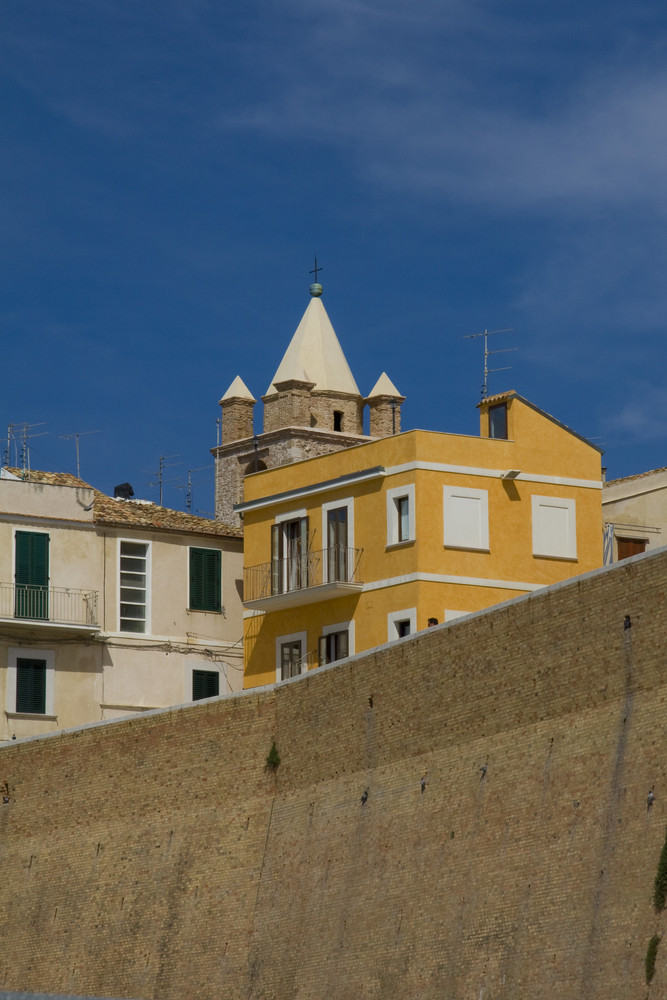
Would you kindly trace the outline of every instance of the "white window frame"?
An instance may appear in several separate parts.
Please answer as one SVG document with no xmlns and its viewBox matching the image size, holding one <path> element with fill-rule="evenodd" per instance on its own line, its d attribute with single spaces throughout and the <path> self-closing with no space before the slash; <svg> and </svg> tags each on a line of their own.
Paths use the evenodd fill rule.
<svg viewBox="0 0 667 1000">
<path fill-rule="evenodd" d="M 532 503 L 532 530 L 533 556 L 545 558 L 573 560 L 577 560 L 576 529 L 576 503 L 574 499 L 533 495 L 531 499 Z M 545 540 L 545 531 L 549 527 L 544 525 L 541 511 L 548 508 L 566 510 L 565 538 Z"/>
<path fill-rule="evenodd" d="M 354 498 L 349 497 L 340 500 L 327 502 L 322 505 L 322 550 L 323 570 L 322 581 L 328 580 L 328 511 L 344 507 L 347 509 L 347 547 L 349 555 L 349 550 L 354 549 Z M 354 568 L 348 565 L 348 574 Z"/>
<path fill-rule="evenodd" d="M 46 719 L 55 719 L 55 650 L 20 647 L 10 647 L 7 652 L 6 711 L 7 715 L 19 718 Z M 17 713 L 16 708 L 17 686 L 17 662 L 19 658 L 42 660 L 46 662 L 45 681 L 46 688 L 45 707 L 45 713 Z"/>
<path fill-rule="evenodd" d="M 449 609 L 446 608 L 444 611 L 444 622 L 452 621 L 472 613 L 474 613 L 470 611 Z"/>
<path fill-rule="evenodd" d="M 355 651 L 355 622 L 353 619 L 347 621 L 322 627 L 321 636 L 326 636 L 333 633 L 347 631 L 348 635 L 348 657 L 354 655 Z"/>
<path fill-rule="evenodd" d="M 416 539 L 415 484 L 407 484 L 403 486 L 388 489 L 386 495 L 387 519 L 387 546 L 408 543 Z M 399 517 L 397 501 L 402 498 L 408 498 L 408 538 L 399 540 Z"/>
<path fill-rule="evenodd" d="M 391 642 L 399 638 L 397 628 L 398 622 L 408 619 L 410 623 L 410 635 L 413 635 L 417 630 L 417 615 L 416 608 L 404 609 L 388 613 L 387 618 L 387 631 L 388 641 Z"/>
<path fill-rule="evenodd" d="M 288 521 L 299 520 L 308 517 L 307 509 L 303 508 L 301 509 L 289 511 L 281 514 L 277 514 L 274 519 L 274 524 L 283 523 Z"/>
<path fill-rule="evenodd" d="M 283 644 L 298 641 L 301 643 L 301 663 L 302 667 L 300 674 L 306 673 L 308 669 L 308 664 L 307 660 L 308 654 L 308 635 L 307 631 L 302 631 L 275 637 L 275 644 L 276 683 L 281 682 L 281 648 Z"/>
<path fill-rule="evenodd" d="M 152 588 L 152 543 L 145 539 L 124 537 L 118 539 L 117 557 L 118 563 L 118 585 L 117 592 L 118 606 L 117 610 L 118 628 L 119 633 L 126 636 L 138 636 L 151 634 Z M 123 543 L 146 545 L 146 575 L 145 628 L 143 632 L 137 632 L 125 630 L 121 626 L 121 602 L 121 549 Z"/>
<path fill-rule="evenodd" d="M 489 552 L 489 546 L 488 490 L 484 490 L 448 485 L 444 485 L 443 490 L 443 543 L 445 547 L 450 548 Z M 456 516 L 453 512 L 453 502 L 459 499 L 469 499 L 478 501 L 479 520 L 477 525 L 476 538 L 462 539 L 460 529 L 456 522 Z"/>
</svg>

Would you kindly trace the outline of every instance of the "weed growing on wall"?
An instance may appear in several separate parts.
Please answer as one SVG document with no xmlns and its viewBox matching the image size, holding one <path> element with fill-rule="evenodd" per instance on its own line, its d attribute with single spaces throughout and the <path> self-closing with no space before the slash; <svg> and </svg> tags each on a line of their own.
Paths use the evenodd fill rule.
<svg viewBox="0 0 667 1000">
<path fill-rule="evenodd" d="M 645 961 L 645 975 L 646 983 L 650 984 L 655 971 L 655 964 L 658 946 L 660 942 L 660 938 L 658 935 L 654 935 L 650 940 L 647 949 Z"/>
<path fill-rule="evenodd" d="M 266 759 L 266 769 L 269 770 L 276 771 L 281 762 L 281 758 L 276 746 L 275 742 L 273 742 Z"/>
<path fill-rule="evenodd" d="M 664 910 L 667 903 L 667 835 L 662 849 L 654 882 L 653 899 L 653 903 L 654 909 L 658 912 Z"/>
</svg>

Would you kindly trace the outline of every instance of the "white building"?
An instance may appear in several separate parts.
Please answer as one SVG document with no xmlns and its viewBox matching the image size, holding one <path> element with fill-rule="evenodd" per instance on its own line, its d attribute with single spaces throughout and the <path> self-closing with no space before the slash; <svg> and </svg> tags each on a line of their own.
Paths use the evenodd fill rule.
<svg viewBox="0 0 667 1000">
<path fill-rule="evenodd" d="M 4 707 L 0 740 L 39 734 L 233 691 L 242 688 L 242 532 L 237 528 L 139 500 L 111 499 L 70 474 L 2 470 L 0 474 L 0 702 Z"/>
</svg>

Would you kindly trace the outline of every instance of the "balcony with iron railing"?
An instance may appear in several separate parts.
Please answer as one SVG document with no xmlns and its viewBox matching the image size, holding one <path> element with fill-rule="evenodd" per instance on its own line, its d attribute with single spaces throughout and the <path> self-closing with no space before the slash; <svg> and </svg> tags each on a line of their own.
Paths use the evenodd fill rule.
<svg viewBox="0 0 667 1000">
<path fill-rule="evenodd" d="M 0 622 L 5 630 L 9 624 L 23 628 L 27 626 L 40 628 L 47 627 L 61 631 L 84 632 L 99 632 L 98 613 L 98 592 L 73 588 L 51 587 L 4 583 L 0 583 Z"/>
<path fill-rule="evenodd" d="M 319 602 L 346 595 L 361 592 L 364 584 L 360 577 L 359 567 L 363 549 L 335 546 L 324 549 L 292 554 L 270 562 L 244 568 L 244 606 L 251 609 L 267 611 Z"/>
</svg>

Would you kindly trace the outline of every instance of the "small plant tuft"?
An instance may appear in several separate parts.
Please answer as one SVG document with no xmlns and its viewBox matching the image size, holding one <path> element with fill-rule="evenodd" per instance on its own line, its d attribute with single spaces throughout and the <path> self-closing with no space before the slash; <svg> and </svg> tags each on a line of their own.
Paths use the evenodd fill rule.
<svg viewBox="0 0 667 1000">
<path fill-rule="evenodd" d="M 661 853 L 654 882 L 653 899 L 653 905 L 656 912 L 660 912 L 664 910 L 667 904 L 667 835 Z"/>
<path fill-rule="evenodd" d="M 281 762 L 281 758 L 276 746 L 275 742 L 273 742 L 266 759 L 266 769 L 269 770 L 276 771 Z"/>
<path fill-rule="evenodd" d="M 658 935 L 654 935 L 650 940 L 647 949 L 645 961 L 645 975 L 646 983 L 650 984 L 655 971 L 655 964 L 658 946 L 660 942 L 660 938 Z"/>
</svg>

